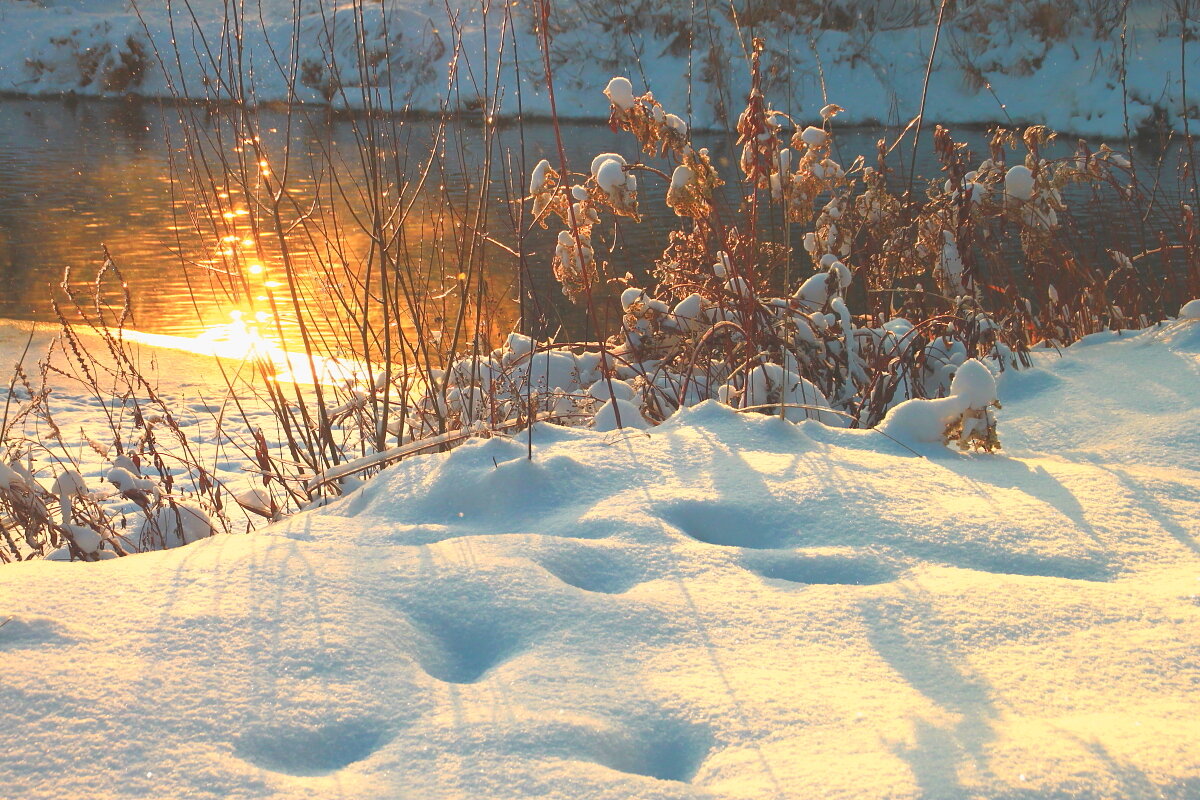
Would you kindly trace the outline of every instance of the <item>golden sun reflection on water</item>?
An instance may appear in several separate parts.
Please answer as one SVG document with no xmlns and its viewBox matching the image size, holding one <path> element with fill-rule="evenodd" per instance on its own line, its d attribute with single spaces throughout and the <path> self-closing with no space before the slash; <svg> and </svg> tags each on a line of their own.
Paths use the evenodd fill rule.
<svg viewBox="0 0 1200 800">
<path fill-rule="evenodd" d="M 229 313 L 240 310 L 244 328 L 258 328 L 256 352 L 303 351 L 306 345 L 323 354 L 358 356 L 376 368 L 437 340 L 439 349 L 472 347 L 472 328 L 480 321 L 486 333 L 475 338 L 493 345 L 515 326 L 523 309 L 529 326 L 556 330 L 573 317 L 556 304 L 561 294 L 545 259 L 553 237 L 530 232 L 523 251 L 528 263 L 482 239 L 485 233 L 509 244 L 518 235 L 496 220 L 477 231 L 464 226 L 480 201 L 480 165 L 486 150 L 474 127 L 406 122 L 400 133 L 407 146 L 388 159 L 391 184 L 378 187 L 389 228 L 385 236 L 363 226 L 360 188 L 369 184 L 357 155 L 354 120 L 315 117 L 293 127 L 291 118 L 266 111 L 256 119 L 268 136 L 246 138 L 239 114 L 206 116 L 195 146 L 209 165 L 230 164 L 238 174 L 194 169 L 177 145 L 187 139 L 182 113 L 161 115 L 159 107 L 86 102 L 68 107 L 53 101 L 21 101 L 0 118 L 0 155 L 14 154 L 15 162 L 0 173 L 0 316 L 55 321 L 52 301 L 62 302 L 63 266 L 73 267 L 68 287 L 80 304 L 63 303 L 71 319 L 103 308 L 99 325 L 124 320 L 124 327 L 170 337 L 173 346 L 243 358 L 249 353 L 248 334 Z M 446 150 L 426 177 L 426 146 L 438 137 L 457 144 L 454 154 Z M 121 272 L 108 271 L 102 284 L 95 283 L 103 243 Z M 488 210 L 507 208 L 499 178 L 488 192 Z M 613 150 L 603 129 L 604 144 L 580 144 L 581 154 Z M 287 186 L 286 199 L 272 216 L 275 191 Z M 529 145 L 529 158 L 541 153 L 549 138 Z M 389 245 L 386 266 L 378 245 L 381 238 Z M 231 158 L 233 147 L 254 155 Z M 272 314 L 269 320 L 254 319 L 260 309 Z M 371 325 L 369 335 L 360 335 L 359 323 Z"/>
<path fill-rule="evenodd" d="M 277 340 L 261 332 L 260 325 L 265 328 L 271 324 L 270 315 L 262 311 L 251 314 L 235 309 L 229 312 L 229 322 L 212 325 L 193 337 L 146 333 L 127 329 L 120 332 L 120 336 L 127 341 L 225 359 L 260 370 L 272 381 L 308 385 L 318 384 L 345 389 L 369 385 L 366 365 L 353 359 L 330 357 L 287 350 Z"/>
</svg>

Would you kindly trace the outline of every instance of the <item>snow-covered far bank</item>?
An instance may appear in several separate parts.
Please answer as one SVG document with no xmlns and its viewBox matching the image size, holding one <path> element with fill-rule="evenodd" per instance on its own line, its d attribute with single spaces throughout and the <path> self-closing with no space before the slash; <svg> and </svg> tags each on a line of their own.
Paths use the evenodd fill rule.
<svg viewBox="0 0 1200 800">
<path fill-rule="evenodd" d="M 316 3 L 293 20 L 291 0 L 254 0 L 236 23 L 225 17 L 227 5 L 210 0 L 164 6 L 111 0 L 0 0 L 0 91 L 32 94 L 133 95 L 229 100 L 238 74 L 250 79 L 234 93 L 251 102 L 298 100 L 361 108 L 365 83 L 375 87 L 395 109 L 547 116 L 551 111 L 540 54 L 533 2 L 492 7 L 486 18 L 478 5 L 460 0 L 446 5 L 432 0 L 399 0 L 373 4 Z M 703 11 L 679 2 L 619 11 L 576 4 L 554 4 L 552 53 L 559 114 L 564 118 L 607 118 L 608 108 L 598 91 L 614 73 L 630 76 L 639 94 L 646 89 L 695 127 L 723 127 L 740 112 L 749 83 L 748 51 L 753 35 L 768 40 L 764 71 L 769 96 L 778 109 L 808 121 L 830 100 L 846 108 L 841 124 L 905 124 L 917 114 L 935 25 L 920 3 L 896 19 L 833 12 L 842 2 L 829 2 L 826 16 L 809 19 L 798 11 L 734 15 L 726 8 Z M 1180 21 L 1168 3 L 1132 2 L 1127 22 L 1081 13 L 1089 4 L 978 1 L 949 16 L 941 37 L 928 92 L 926 120 L 943 124 L 1040 123 L 1061 131 L 1112 138 L 1132 130 L 1160 122 L 1182 131 L 1185 107 L 1190 108 L 1193 129 L 1200 128 L 1195 96 L 1185 98 L 1183 77 L 1200 74 L 1196 20 Z"/>
<path fill-rule="evenodd" d="M 999 380 L 1001 453 L 971 454 L 919 443 L 915 453 L 877 433 L 742 414 L 710 402 L 680 413 L 655 430 L 610 434 L 548 426 L 537 427 L 532 462 L 521 437 L 472 442 L 447 454 L 407 459 L 343 500 L 246 535 L 219 536 L 176 550 L 94 563 L 29 562 L 0 568 L 0 731 L 0 787 L 20 798 L 571 798 L 1189 798 L 1200 792 L 1200 694 L 1200 405 L 1200 323 L 1192 318 L 1125 335 L 1099 334 Z M 167 384 L 194 363 L 157 352 Z M 87 398 L 77 400 L 63 430 L 87 423 Z"/>
</svg>

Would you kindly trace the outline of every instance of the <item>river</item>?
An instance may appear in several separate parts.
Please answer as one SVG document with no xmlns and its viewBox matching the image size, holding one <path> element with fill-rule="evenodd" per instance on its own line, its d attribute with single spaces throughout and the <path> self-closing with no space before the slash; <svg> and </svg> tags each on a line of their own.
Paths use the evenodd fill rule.
<svg viewBox="0 0 1200 800">
<path fill-rule="evenodd" d="M 106 245 L 130 290 L 133 329 L 193 338 L 238 319 L 281 317 L 287 330 L 294 326 L 295 311 L 275 304 L 272 294 L 281 288 L 278 247 L 256 240 L 263 230 L 236 217 L 262 214 L 262 198 L 230 196 L 218 173 L 205 175 L 213 194 L 227 193 L 214 207 L 229 217 L 227 230 L 212 226 L 198 206 L 199 166 L 186 158 L 187 150 L 240 158 L 241 149 L 218 137 L 222 112 L 205 113 L 151 102 L 0 99 L 0 318 L 54 320 L 52 301 L 68 267 L 77 293 L 86 297 Z M 505 191 L 503 174 L 528 170 L 543 157 L 559 163 L 554 127 L 546 122 L 504 126 L 492 143 L 492 183 L 480 193 L 484 145 L 481 125 L 451 122 L 440 136 L 437 119 L 411 119 L 394 134 L 404 152 L 387 155 L 391 174 L 409 182 L 407 190 L 393 187 L 411 206 L 403 248 L 425 291 L 442 306 L 425 327 L 439 328 L 456 312 L 468 236 L 462 232 L 481 218 L 488 238 L 477 251 L 491 300 L 490 327 L 498 330 L 515 325 L 518 260 L 509 250 L 524 250 L 530 283 L 525 310 L 538 330 L 586 334 L 587 322 L 562 296 L 549 271 L 554 230 L 518 236 L 506 210 L 516 188 Z M 367 171 L 356 145 L 364 130 L 362 122 L 317 110 L 289 116 L 281 111 L 261 111 L 255 120 L 271 169 L 278 173 L 284 163 L 297 217 L 305 207 L 331 212 L 344 248 L 334 253 L 311 235 L 292 234 L 292 259 L 315 308 L 330 297 L 329 264 L 361 260 L 370 243 L 365 234 L 353 235 L 355 206 Z M 1140 226 L 1114 194 L 1079 197 L 1074 222 L 1084 246 L 1137 249 L 1141 235 L 1153 246 L 1157 214 L 1180 200 L 1179 148 L 1170 149 L 1160 164 L 1158 144 L 1144 142 L 1134 152 L 1146 178 L 1158 175 L 1158 210 Z M 609 274 L 643 276 L 678 221 L 663 204 L 661 180 L 642 174 L 643 224 L 607 222 L 597 230 L 598 254 L 609 262 Z M 574 124 L 560 127 L 568 162 L 584 172 L 596 152 L 616 151 L 632 159 L 637 154 L 631 138 L 599 124 Z M 860 153 L 872 156 L 879 131 L 839 131 L 842 163 Z M 711 147 L 727 181 L 734 176 L 726 137 L 698 136 L 699 143 Z M 935 177 L 938 169 L 927 133 L 915 167 L 919 176 Z M 414 191 L 433 140 L 444 154 L 419 193 Z M 986 152 L 983 131 L 956 132 L 978 153 Z M 227 281 L 231 266 L 255 272 L 235 287 Z M 487 217 L 470 216 L 480 197 L 488 198 Z M 112 279 L 103 294 L 106 303 L 120 302 Z M 730 186 L 723 201 L 735 208 L 736 188 Z M 894 163 L 908 165 L 908 155 L 900 150 Z"/>
</svg>

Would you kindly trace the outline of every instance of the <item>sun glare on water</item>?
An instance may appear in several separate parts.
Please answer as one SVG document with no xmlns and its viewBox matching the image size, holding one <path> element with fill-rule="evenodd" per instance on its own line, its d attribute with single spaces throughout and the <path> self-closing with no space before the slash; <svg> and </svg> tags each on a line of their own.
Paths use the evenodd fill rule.
<svg viewBox="0 0 1200 800">
<path fill-rule="evenodd" d="M 272 381 L 311 385 L 318 384 L 347 388 L 363 382 L 366 368 L 356 360 L 323 356 L 287 350 L 276 340 L 262 333 L 259 327 L 271 324 L 270 314 L 261 311 L 253 314 L 235 309 L 228 312 L 230 321 L 209 326 L 195 337 L 145 333 L 132 330 L 122 331 L 123 338 L 130 341 L 226 359 L 263 369 Z"/>
<path fill-rule="evenodd" d="M 256 241 L 239 221 L 250 213 L 246 208 L 230 203 L 220 216 L 229 222 L 228 233 L 214 241 L 211 253 L 217 257 L 197 261 L 230 275 L 240 275 L 250 307 L 225 307 L 226 321 L 205 325 L 198 334 L 191 336 L 146 333 L 127 329 L 120 333 L 125 340 L 215 357 L 238 363 L 238 369 L 250 368 L 273 382 L 332 386 L 343 389 L 369 385 L 366 367 L 355 359 L 326 356 L 287 348 L 298 343 L 284 332 L 291 326 L 279 322 L 267 307 L 274 308 L 277 292 L 285 288 L 285 283 L 273 275 L 257 249 Z M 218 201 L 231 199 L 227 192 L 217 192 Z"/>
</svg>

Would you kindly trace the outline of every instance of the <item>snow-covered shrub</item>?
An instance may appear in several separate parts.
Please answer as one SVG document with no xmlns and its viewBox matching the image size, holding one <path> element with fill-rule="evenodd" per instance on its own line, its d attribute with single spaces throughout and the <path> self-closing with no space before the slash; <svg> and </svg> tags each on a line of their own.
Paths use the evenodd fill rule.
<svg viewBox="0 0 1200 800">
<path fill-rule="evenodd" d="M 10 451 L 0 461 L 0 530 L 4 538 L 0 545 L 0 561 L 21 560 L 53 553 L 91 561 L 123 555 L 126 551 L 119 542 L 112 515 L 104 510 L 104 496 L 90 490 L 84 477 L 76 470 L 68 468 L 41 478 L 36 473 L 32 458 L 27 452 L 24 458 Z"/>
<path fill-rule="evenodd" d="M 529 186 L 535 220 L 562 223 L 552 267 L 568 298 L 590 308 L 612 268 L 597 262 L 591 232 L 608 215 L 638 220 L 648 197 L 632 177 L 637 171 L 661 178 L 666 188 L 662 200 L 683 219 L 657 263 L 653 288 L 621 277 L 620 326 L 600 347 L 540 342 L 514 335 L 492 352 L 465 356 L 431 377 L 400 421 L 388 427 L 401 444 L 414 444 L 443 430 L 498 429 L 539 419 L 606 429 L 659 423 L 679 408 L 713 398 L 745 410 L 838 425 L 875 426 L 894 410 L 921 438 L 989 451 L 997 447 L 991 372 L 1020 367 L 1028 347 L 1052 328 L 1058 342 L 1126 319 L 1102 292 L 1058 294 L 1047 278 L 1044 302 L 995 303 L 995 266 L 1005 235 L 1053 274 L 1072 257 L 1056 234 L 1068 209 L 1062 190 L 1071 184 L 1110 182 L 1129 162 L 1108 148 L 1080 148 L 1071 159 L 1051 163 L 1041 155 L 1051 133 L 1035 125 L 1021 134 L 997 130 L 988 156 L 976 164 L 945 128 L 936 128 L 933 141 L 948 178 L 920 203 L 895 195 L 887 183 L 887 151 L 881 146 L 875 167 L 833 161 L 838 105 L 828 104 L 807 121 L 794 120 L 771 107 L 760 88 L 759 59 L 765 43 L 755 41 L 750 99 L 737 124 L 742 184 L 750 193 L 748 218 L 733 226 L 715 214 L 716 193 L 723 181 L 707 151 L 693 147 L 686 127 L 649 93 L 638 94 L 629 78 L 615 76 L 604 89 L 612 126 L 632 134 L 643 154 L 668 161 L 664 170 L 614 153 L 598 153 L 584 173 L 561 173 L 544 161 L 536 166 Z M 803 254 L 773 240 L 756 213 L 759 196 L 782 205 L 787 226 L 801 225 Z M 777 287 L 779 266 L 800 257 L 812 265 L 791 287 Z M 1024 146 L 1024 164 L 1008 165 L 1008 151 Z"/>
<path fill-rule="evenodd" d="M 44 468 L 35 466 L 33 453 L 39 449 L 30 444 L 23 458 L 0 458 L 0 530 L 4 535 L 0 547 L 0 560 L 18 560 L 38 556 L 95 561 L 135 553 L 181 546 L 218 533 L 218 525 L 197 501 L 164 495 L 158 482 L 141 476 L 133 459 L 118 455 L 105 480 L 89 482 L 75 467 L 63 468 L 51 458 Z"/>
<path fill-rule="evenodd" d="M 904 414 L 934 414 L 937 438 L 988 451 L 998 446 L 990 402 L 963 404 L 965 381 L 985 363 L 997 371 L 1027 364 L 1026 350 L 1042 339 L 1062 344 L 1106 326 L 1121 327 L 1146 316 L 1147 291 L 1135 282 L 1121 308 L 1115 282 L 1083 272 L 1060 232 L 1068 221 L 1067 187 L 1118 185 L 1129 166 L 1128 159 L 1104 146 L 1094 150 L 1082 142 L 1070 158 L 1050 161 L 1042 153 L 1054 134 L 1038 125 L 1019 133 L 996 129 L 987 156 L 978 162 L 939 125 L 932 138 L 947 178 L 921 201 L 896 195 L 886 181 L 888 148 L 881 143 L 874 167 L 859 160 L 846 167 L 832 158 L 838 105 L 828 104 L 807 121 L 797 121 L 771 107 L 761 88 L 760 60 L 765 44 L 755 40 L 749 100 L 737 123 L 741 184 L 748 193 L 748 217 L 734 227 L 714 214 L 715 192 L 723 183 L 706 151 L 692 147 L 685 127 L 668 124 L 672 116 L 650 93 L 638 94 L 631 80 L 618 75 L 606 87 L 612 125 L 633 135 L 644 154 L 667 159 L 667 169 L 631 164 L 618 154 L 599 154 L 580 186 L 564 177 L 550 194 L 543 180 L 533 187 L 535 215 L 553 208 L 571 231 L 572 220 L 584 221 L 583 242 L 606 211 L 632 217 L 622 205 L 623 176 L 638 169 L 659 175 L 666 183 L 665 203 L 688 222 L 671 235 L 654 273 L 659 285 L 649 289 L 626 280 L 621 299 L 621 330 L 607 340 L 608 373 L 639 386 L 640 418 L 656 423 L 679 407 L 714 397 L 738 407 L 837 424 L 875 425 L 896 407 L 920 399 Z M 803 250 L 814 271 L 781 292 L 777 285 L 779 266 L 795 257 L 763 227 L 756 209 L 767 199 L 783 207 L 786 226 L 801 225 Z M 1032 302 L 1013 281 L 1004 253 L 1014 244 L 1038 270 L 1030 280 L 1043 297 Z M 1024 147 L 1023 163 L 1009 164 L 1009 152 Z M 591 201 L 583 214 L 571 199 Z M 596 267 L 592 284 L 604 276 Z"/>
</svg>

